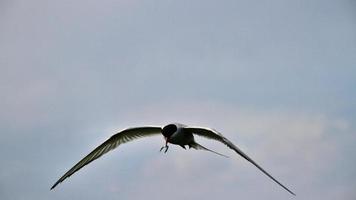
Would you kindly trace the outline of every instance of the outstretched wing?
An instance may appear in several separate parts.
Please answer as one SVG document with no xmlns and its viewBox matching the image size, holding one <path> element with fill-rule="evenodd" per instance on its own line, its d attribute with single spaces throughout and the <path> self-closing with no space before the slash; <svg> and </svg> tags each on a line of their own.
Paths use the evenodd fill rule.
<svg viewBox="0 0 356 200">
<path fill-rule="evenodd" d="M 254 161 L 247 155 L 230 141 L 226 138 L 220 133 L 215 130 L 207 128 L 199 127 L 186 127 L 185 129 L 189 131 L 194 134 L 204 137 L 208 138 L 209 139 L 213 139 L 223 143 L 233 150 L 248 161 L 254 165 L 259 169 L 266 175 L 290 193 L 294 195 L 296 195 L 294 193 L 278 181 L 267 172 Z"/>
<path fill-rule="evenodd" d="M 91 162 L 97 159 L 106 153 L 114 149 L 120 145 L 138 138 L 155 135 L 160 134 L 161 134 L 161 127 L 135 127 L 137 128 L 132 128 L 126 129 L 114 135 L 107 140 L 95 149 L 81 160 L 62 176 L 51 188 L 51 190 L 57 186 L 60 183 L 80 169 Z"/>
</svg>

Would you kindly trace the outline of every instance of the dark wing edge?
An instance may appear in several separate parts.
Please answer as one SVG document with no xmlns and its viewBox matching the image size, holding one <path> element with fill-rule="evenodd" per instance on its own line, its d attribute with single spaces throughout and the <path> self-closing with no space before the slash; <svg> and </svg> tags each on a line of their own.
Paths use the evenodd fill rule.
<svg viewBox="0 0 356 200">
<path fill-rule="evenodd" d="M 152 127 L 146 126 L 148 127 L 143 127 L 129 128 L 122 131 L 112 136 L 107 140 L 103 143 L 97 147 L 81 160 L 76 164 L 61 177 L 51 188 L 51 190 L 53 189 L 60 183 L 72 175 L 83 167 L 110 151 L 114 149 L 120 145 L 139 138 L 161 134 L 161 127 L 152 126 Z"/>
<path fill-rule="evenodd" d="M 210 139 L 216 140 L 224 144 L 244 158 L 255 166 L 260 170 L 266 175 L 283 188 L 293 195 L 295 196 L 297 195 L 281 183 L 278 181 L 271 175 L 261 167 L 246 154 L 220 133 L 217 131 L 212 129 L 200 127 L 188 127 L 184 129 L 188 130 L 194 134 Z"/>
</svg>

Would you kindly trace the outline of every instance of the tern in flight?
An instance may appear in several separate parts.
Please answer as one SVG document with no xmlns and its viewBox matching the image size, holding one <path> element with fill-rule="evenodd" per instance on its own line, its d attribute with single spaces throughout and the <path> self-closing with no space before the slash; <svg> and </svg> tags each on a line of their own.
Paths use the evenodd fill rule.
<svg viewBox="0 0 356 200">
<path fill-rule="evenodd" d="M 196 127 L 175 123 L 174 124 L 170 124 L 163 127 L 153 126 L 147 126 L 131 128 L 126 129 L 112 136 L 107 140 L 99 146 L 97 147 L 65 173 L 51 188 L 51 190 L 53 189 L 60 183 L 72 175 L 86 165 L 93 161 L 97 159 L 106 153 L 114 149 L 120 145 L 125 143 L 142 137 L 158 135 L 162 134 L 164 136 L 165 144 L 160 150 L 161 152 L 164 148 L 164 153 L 168 152 L 168 143 L 178 145 L 185 149 L 186 149 L 186 146 L 199 150 L 204 150 L 212 152 L 217 154 L 221 156 L 228 157 L 224 155 L 211 150 L 197 143 L 194 138 L 194 134 L 200 136 L 218 141 L 224 144 L 251 163 L 255 166 L 271 179 L 290 193 L 290 194 L 295 195 L 294 193 L 285 186 L 279 182 L 241 150 L 230 141 L 226 138 L 220 133 L 213 129 L 201 127 Z"/>
</svg>

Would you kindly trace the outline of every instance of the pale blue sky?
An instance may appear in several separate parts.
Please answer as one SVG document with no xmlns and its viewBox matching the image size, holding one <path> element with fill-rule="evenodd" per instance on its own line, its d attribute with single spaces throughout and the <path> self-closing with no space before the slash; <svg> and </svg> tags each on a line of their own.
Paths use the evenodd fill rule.
<svg viewBox="0 0 356 200">
<path fill-rule="evenodd" d="M 0 5 L 0 153 L 2 159 L 0 167 L 0 199 L 143 199 L 204 199 L 231 198 L 254 199 L 356 199 L 356 176 L 355 144 L 356 138 L 356 2 L 351 0 L 277 1 L 175 1 L 121 0 L 87 1 L 1 0 Z M 166 156 L 157 152 L 164 142 L 160 137 L 141 140 L 121 147 L 75 174 L 53 191 L 49 191 L 50 186 L 69 168 L 101 142 L 123 128 L 148 124 L 162 125 L 175 121 L 187 124 L 213 127 L 237 144 L 274 176 L 298 194 L 293 198 L 251 165 L 220 144 L 198 138 L 206 146 L 229 155 L 232 159 L 223 159 L 207 153 L 172 147 Z"/>
</svg>

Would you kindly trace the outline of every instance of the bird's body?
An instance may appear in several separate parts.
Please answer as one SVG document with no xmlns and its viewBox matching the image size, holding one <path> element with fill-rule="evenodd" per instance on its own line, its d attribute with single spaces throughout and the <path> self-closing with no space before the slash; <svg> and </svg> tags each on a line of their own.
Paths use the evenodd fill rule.
<svg viewBox="0 0 356 200">
<path fill-rule="evenodd" d="M 221 134 L 215 130 L 209 128 L 199 127 L 193 127 L 182 124 L 176 123 L 172 123 L 174 124 L 169 124 L 163 127 L 155 126 L 149 126 L 130 128 L 124 130 L 114 135 L 107 140 L 96 148 L 90 153 L 81 160 L 62 176 L 51 188 L 52 190 L 60 183 L 80 169 L 91 162 L 122 144 L 138 138 L 162 134 L 165 140 L 165 145 L 160 150 L 165 149 L 165 154 L 168 150 L 168 143 L 181 146 L 182 148 L 186 149 L 185 146 L 196 149 L 201 150 L 209 151 L 222 156 L 228 157 L 224 155 L 211 150 L 197 143 L 194 138 L 194 135 L 196 135 L 204 137 L 218 141 L 224 144 L 261 170 L 262 172 L 290 193 L 296 195 L 274 178 L 235 145 L 227 139 Z"/>
<path fill-rule="evenodd" d="M 184 129 L 185 126 L 181 124 L 172 124 L 172 126 L 176 126 L 177 128 L 177 129 L 171 136 L 167 138 L 167 140 L 169 143 L 183 146 L 188 145 L 194 142 L 194 138 L 193 134 L 189 132 Z"/>
<path fill-rule="evenodd" d="M 162 147 L 160 151 L 166 148 L 165 152 L 167 152 L 168 148 L 167 142 L 168 143 L 169 143 L 181 146 L 182 148 L 187 149 L 185 148 L 186 144 L 189 148 L 204 150 L 212 152 L 221 156 L 228 157 L 224 155 L 211 150 L 197 143 L 194 139 L 194 137 L 193 132 L 188 129 L 189 127 L 183 124 L 176 123 L 174 124 L 170 124 L 162 128 L 162 135 L 163 135 L 166 141 L 166 145 Z"/>
</svg>

